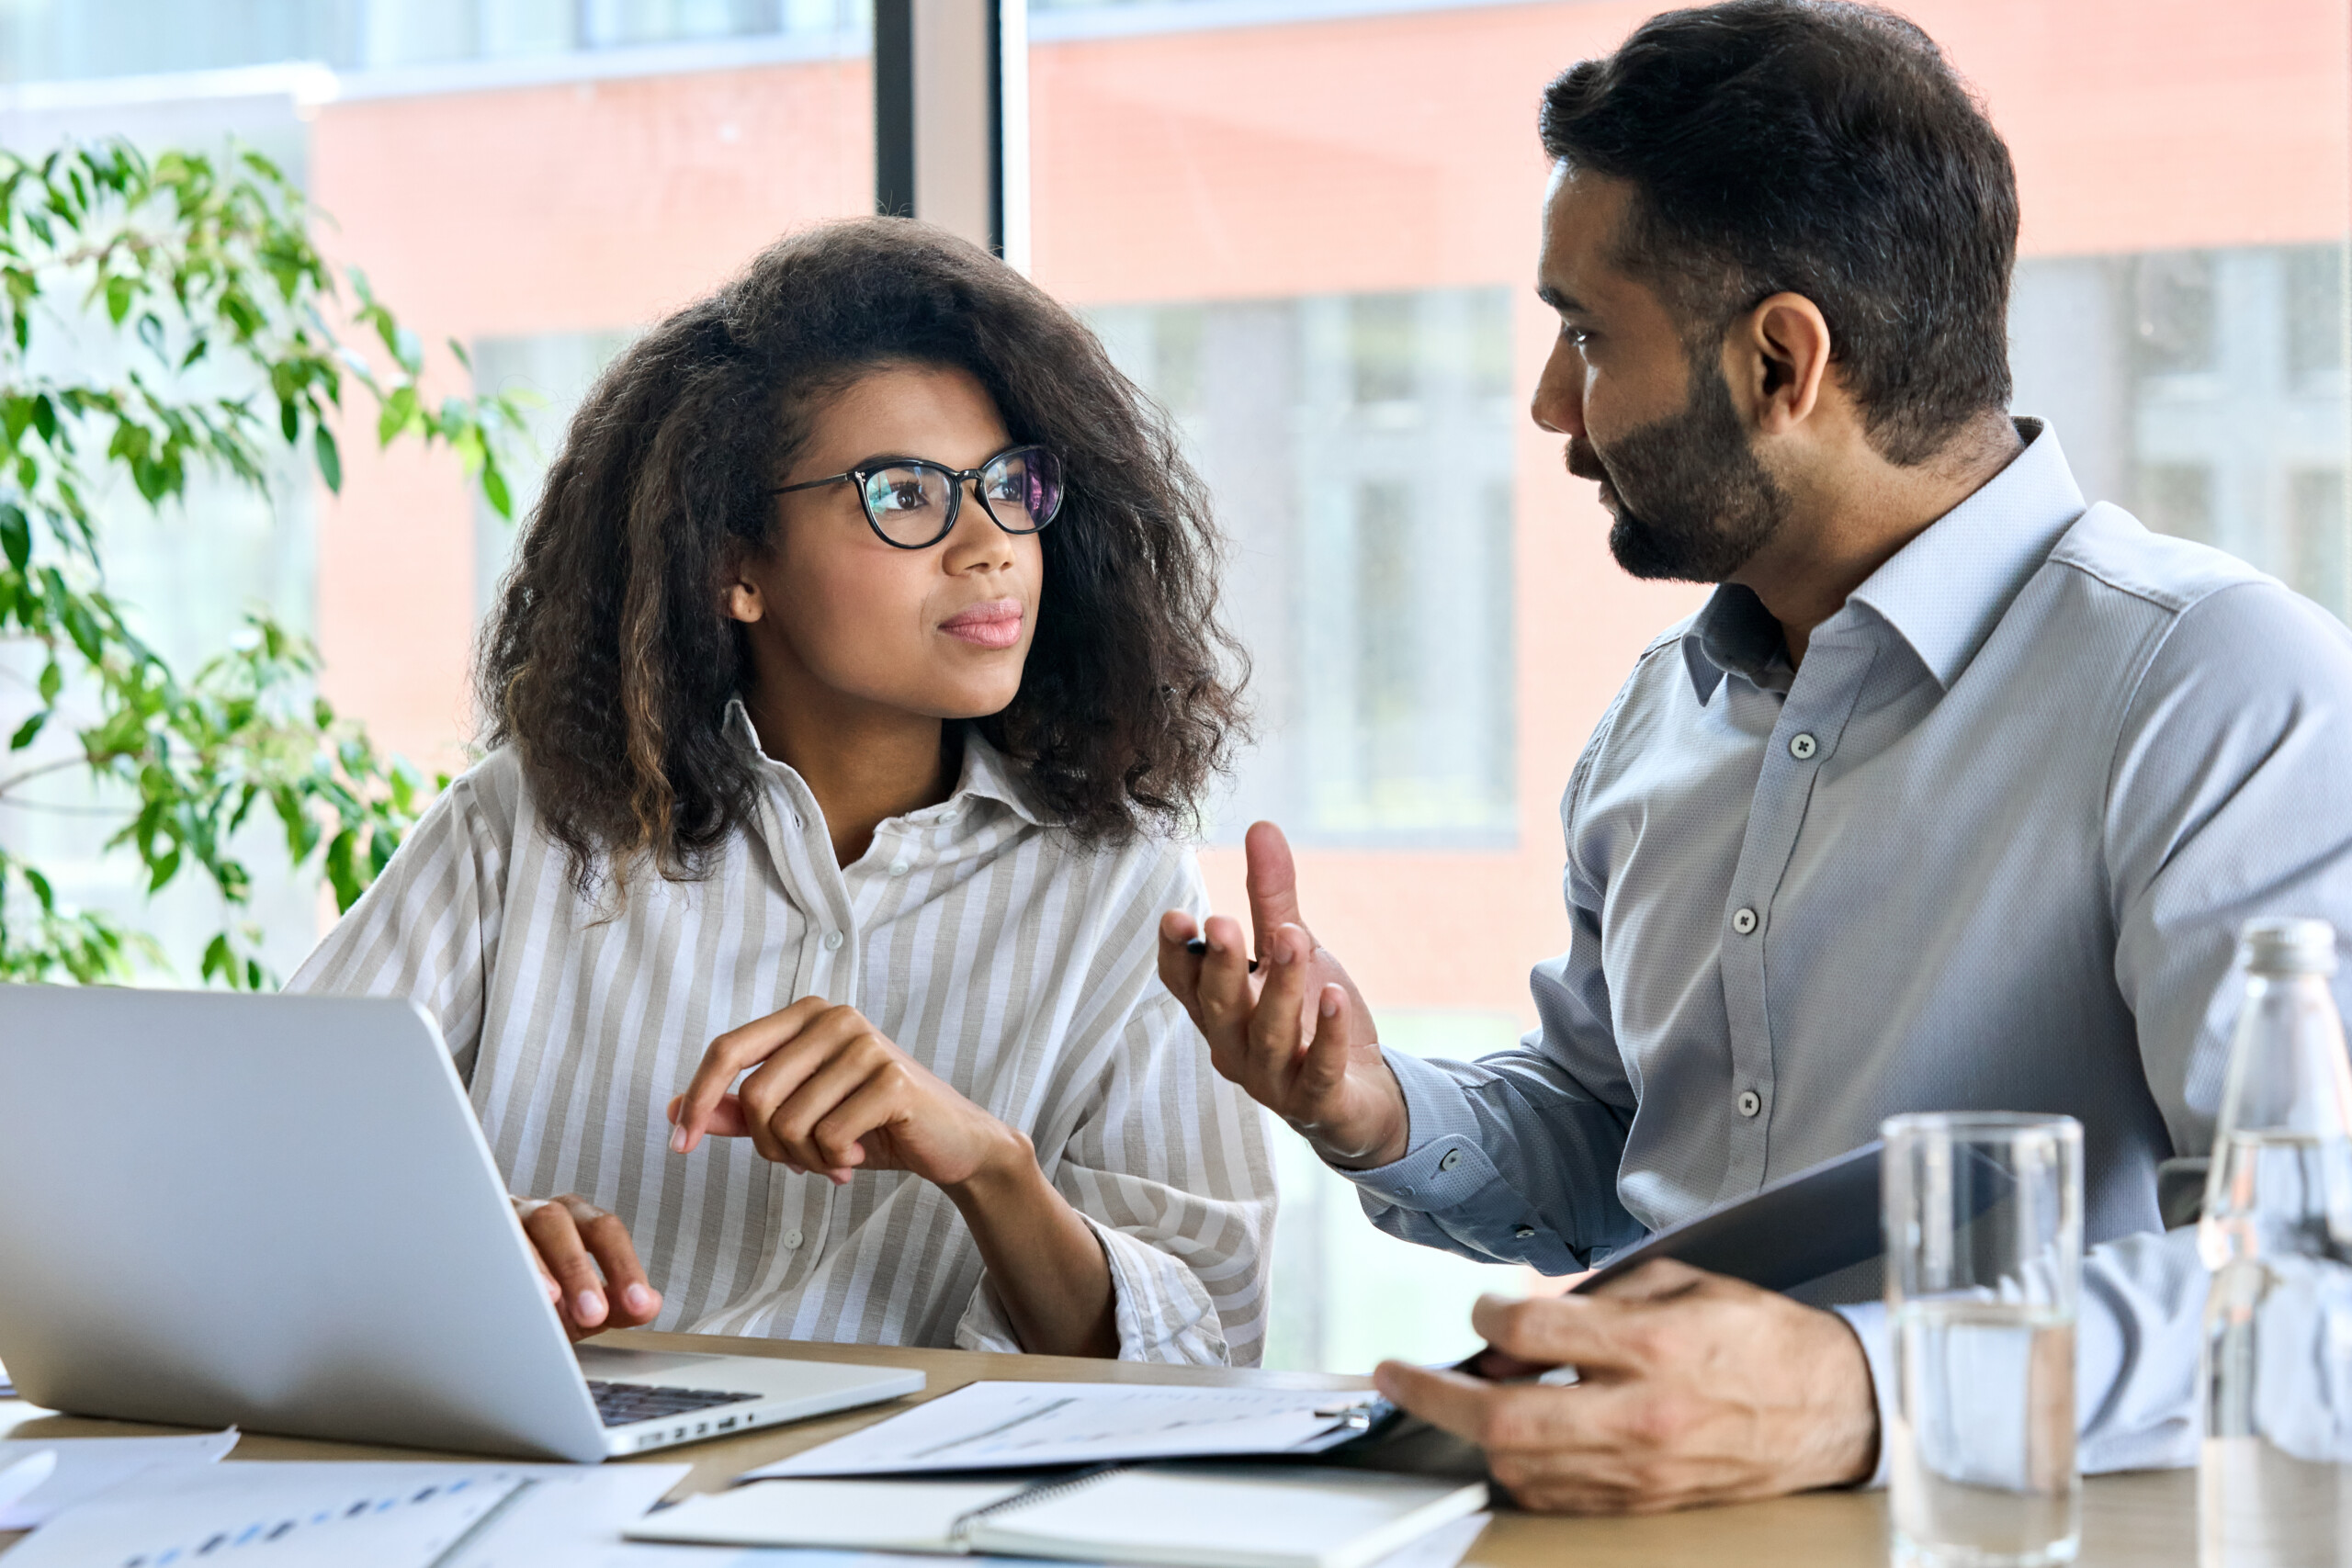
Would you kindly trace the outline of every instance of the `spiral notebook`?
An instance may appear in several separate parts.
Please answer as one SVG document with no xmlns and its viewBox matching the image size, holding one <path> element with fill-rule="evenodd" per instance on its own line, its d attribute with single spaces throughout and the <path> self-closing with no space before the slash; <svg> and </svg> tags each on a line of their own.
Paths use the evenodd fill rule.
<svg viewBox="0 0 2352 1568">
<path fill-rule="evenodd" d="M 753 1482 L 725 1493 L 693 1497 L 628 1526 L 630 1540 L 759 1547 L 791 1546 L 957 1554 L 978 1552 L 1087 1562 L 1214 1568 L 1363 1568 L 1486 1505 L 1485 1484 L 1288 1465 L 1108 1467 L 1033 1484 L 934 1481 L 776 1480 Z"/>
</svg>

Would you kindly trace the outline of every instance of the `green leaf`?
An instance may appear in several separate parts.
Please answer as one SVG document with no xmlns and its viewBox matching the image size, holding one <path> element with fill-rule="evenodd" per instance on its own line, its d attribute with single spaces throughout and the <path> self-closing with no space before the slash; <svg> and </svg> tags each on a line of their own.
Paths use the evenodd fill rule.
<svg viewBox="0 0 2352 1568">
<path fill-rule="evenodd" d="M 340 493 L 343 476 L 338 447 L 334 435 L 323 423 L 314 428 L 314 446 L 317 463 L 322 479 L 332 492 Z"/>
<path fill-rule="evenodd" d="M 31 547 L 30 525 L 24 512 L 13 502 L 0 502 L 0 544 L 10 565 L 20 572 L 28 567 Z"/>
<path fill-rule="evenodd" d="M 127 315 L 132 301 L 135 285 L 132 278 L 120 275 L 114 275 L 107 277 L 104 286 L 107 309 L 113 324 L 119 326 Z"/>
<path fill-rule="evenodd" d="M 513 518 L 513 502 L 505 479 L 494 461 L 486 461 L 480 479 L 485 497 L 500 517 L 511 522 Z"/>
<path fill-rule="evenodd" d="M 199 977 L 208 980 L 231 971 L 234 963 L 225 932 L 214 936 L 204 950 Z"/>
<path fill-rule="evenodd" d="M 62 674 L 60 667 L 52 658 L 45 665 L 38 681 L 38 691 L 44 704 L 54 705 L 62 688 Z"/>
<path fill-rule="evenodd" d="M 20 750 L 29 745 L 38 735 L 51 716 L 51 710 L 45 708 L 35 713 L 19 727 L 11 738 L 9 749 L 12 752 Z"/>
</svg>

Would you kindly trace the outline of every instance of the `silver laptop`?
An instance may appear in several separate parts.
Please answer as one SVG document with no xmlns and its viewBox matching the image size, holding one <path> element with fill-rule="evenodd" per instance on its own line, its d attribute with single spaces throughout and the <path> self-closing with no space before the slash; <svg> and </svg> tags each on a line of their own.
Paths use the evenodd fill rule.
<svg viewBox="0 0 2352 1568">
<path fill-rule="evenodd" d="M 430 1019 L 408 1001 L 0 985 L 0 1355 L 23 1399 L 89 1416 L 590 1462 L 918 1393 L 922 1372 L 820 1361 L 628 1350 L 568 1344 L 462 1087 Z"/>
</svg>

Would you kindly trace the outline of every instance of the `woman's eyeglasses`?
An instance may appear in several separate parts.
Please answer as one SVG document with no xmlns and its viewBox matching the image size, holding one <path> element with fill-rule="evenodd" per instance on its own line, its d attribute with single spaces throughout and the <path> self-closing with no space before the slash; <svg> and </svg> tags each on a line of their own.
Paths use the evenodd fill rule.
<svg viewBox="0 0 2352 1568">
<path fill-rule="evenodd" d="M 885 543 L 904 549 L 923 549 L 944 540 L 956 527 L 966 483 L 978 480 L 976 492 L 987 515 L 1004 532 L 1014 535 L 1036 534 L 1054 519 L 1063 496 L 1059 460 L 1043 446 L 1023 446 L 1001 453 L 978 468 L 963 471 L 923 459 L 894 458 L 771 491 L 777 495 L 844 482 L 854 486 L 869 525 Z"/>
</svg>

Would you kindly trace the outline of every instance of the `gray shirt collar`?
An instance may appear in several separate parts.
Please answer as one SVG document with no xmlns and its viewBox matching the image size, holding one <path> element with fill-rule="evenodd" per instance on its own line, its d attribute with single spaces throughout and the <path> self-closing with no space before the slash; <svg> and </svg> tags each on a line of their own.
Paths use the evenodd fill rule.
<svg viewBox="0 0 2352 1568">
<path fill-rule="evenodd" d="M 1816 642 L 1856 628 L 1871 616 L 1900 636 L 1939 685 L 1949 691 L 2057 541 L 2085 511 L 2085 502 L 2053 432 L 2035 419 L 2016 422 L 2026 446 L 2000 473 L 1906 545 L 1857 589 L 1844 607 L 1815 631 Z M 1730 583 L 1720 586 L 1681 637 L 1682 654 L 1699 700 L 1708 702 L 1725 673 L 1739 673 L 1759 688 L 1786 692 L 1792 678 L 1780 626 L 1751 590 Z"/>
</svg>

